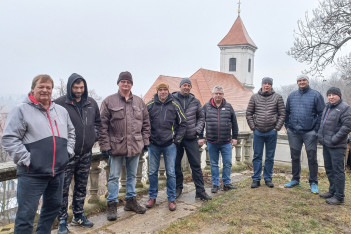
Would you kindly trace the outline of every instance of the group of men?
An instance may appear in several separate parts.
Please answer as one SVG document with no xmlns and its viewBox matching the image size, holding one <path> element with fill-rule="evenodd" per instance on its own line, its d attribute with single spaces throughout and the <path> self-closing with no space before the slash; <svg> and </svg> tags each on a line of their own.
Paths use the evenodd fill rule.
<svg viewBox="0 0 351 234">
<path fill-rule="evenodd" d="M 149 209 L 155 205 L 158 192 L 158 172 L 162 153 L 164 158 L 167 180 L 168 207 L 170 211 L 176 210 L 176 200 L 183 192 L 183 177 L 181 163 L 185 150 L 192 172 L 192 176 L 196 189 L 196 198 L 203 200 L 212 200 L 205 190 L 201 167 L 201 158 L 199 147 L 203 146 L 206 138 L 210 158 L 212 185 L 211 193 L 216 193 L 220 190 L 219 158 L 221 154 L 223 165 L 222 175 L 223 191 L 237 188 L 231 183 L 232 147 L 237 144 L 238 126 L 233 106 L 224 99 L 224 88 L 216 85 L 212 91 L 213 97 L 203 107 L 198 99 L 191 93 L 192 83 L 189 78 L 182 79 L 179 86 L 181 90 L 171 94 L 167 83 L 159 83 L 156 88 L 156 93 L 151 101 L 145 104 L 141 98 L 132 94 L 133 78 L 130 72 L 121 72 L 117 80 L 118 92 L 109 96 L 102 102 L 100 110 L 95 100 L 88 96 L 87 82 L 83 77 L 75 73 L 70 76 L 67 83 L 67 94 L 51 102 L 51 96 L 54 85 L 52 78 L 47 75 L 39 75 L 33 79 L 31 89 L 25 102 L 13 109 L 8 117 L 2 137 L 2 145 L 13 158 L 17 166 L 18 185 L 17 190 L 18 211 L 15 222 L 15 233 L 32 233 L 34 220 L 40 197 L 44 196 L 36 233 L 50 233 L 51 227 L 57 216 L 59 221 L 59 234 L 68 233 L 67 215 L 69 187 L 74 176 L 74 183 L 72 207 L 74 216 L 71 224 L 92 228 L 93 223 L 85 217 L 83 210 L 94 142 L 99 142 L 101 152 L 108 160 L 110 171 L 108 180 L 107 219 L 112 221 L 117 219 L 117 198 L 119 190 L 119 180 L 123 164 L 126 169 L 126 190 L 124 210 L 144 214 L 147 209 L 137 202 L 135 189 L 136 177 L 140 154 L 147 151 L 149 156 L 149 199 L 145 205 Z M 287 130 L 292 160 L 292 180 L 284 186 L 289 188 L 299 185 L 301 168 L 300 161 L 302 145 L 305 144 L 309 166 L 309 180 L 312 193 L 318 193 L 317 137 L 323 146 L 324 163 L 330 184 L 329 192 L 320 195 L 329 204 L 342 204 L 344 200 L 345 177 L 344 170 L 344 159 L 348 133 L 351 131 L 351 108 L 341 98 L 341 91 L 333 86 L 327 91 L 328 102 L 326 106 L 320 93 L 309 87 L 309 78 L 304 74 L 297 78 L 298 90 L 289 95 L 285 108 L 283 98 L 272 89 L 273 79 L 268 77 L 263 78 L 261 89 L 251 97 L 246 114 L 248 125 L 254 131 L 253 180 L 251 188 L 259 188 L 261 178 L 263 149 L 266 148 L 263 176 L 266 185 L 271 188 L 275 187 L 272 181 L 274 158 L 278 132 L 284 124 Z"/>
<path fill-rule="evenodd" d="M 71 224 L 90 228 L 94 225 L 84 214 L 84 204 L 94 142 L 98 142 L 102 153 L 108 160 L 110 171 L 108 180 L 107 219 L 112 221 L 117 219 L 117 209 L 120 175 L 124 162 L 126 170 L 126 193 L 124 210 L 143 214 L 147 210 L 137 202 L 135 189 L 136 177 L 140 154 L 148 150 L 149 159 L 149 199 L 146 204 L 147 209 L 155 205 L 158 192 L 158 176 L 161 154 L 163 154 L 167 178 L 168 207 L 171 212 L 177 209 L 175 199 L 181 195 L 183 187 L 183 177 L 181 163 L 185 149 L 191 168 L 196 190 L 196 198 L 203 200 L 212 200 L 211 196 L 206 193 L 201 168 L 201 157 L 199 149 L 205 143 L 204 134 L 205 125 L 211 160 L 211 168 L 213 184 L 212 193 L 219 191 L 219 152 L 223 158 L 223 189 L 227 190 L 237 188 L 230 183 L 232 145 L 237 144 L 238 128 L 234 111 L 231 105 L 224 100 L 224 87 L 216 86 L 213 90 L 213 97 L 203 108 L 199 100 L 190 92 L 192 85 L 190 78 L 181 79 L 179 92 L 170 93 L 168 84 L 164 83 L 157 84 L 155 97 L 146 105 L 140 97 L 132 94 L 133 79 L 130 72 L 121 72 L 117 80 L 118 92 L 103 100 L 100 110 L 95 100 L 88 96 L 88 89 L 86 80 L 78 74 L 74 73 L 69 77 L 67 84 L 67 94 L 53 101 L 51 99 L 54 83 L 50 75 L 38 75 L 33 79 L 31 89 L 26 100 L 11 111 L 6 122 L 2 138 L 2 146 L 13 158 L 17 166 L 18 185 L 17 190 L 18 211 L 15 222 L 15 233 L 32 233 L 34 219 L 41 195 L 42 205 L 36 233 L 50 233 L 52 224 L 57 216 L 59 223 L 59 234 L 68 233 L 67 215 L 69 188 L 73 177 L 74 180 L 72 208 L 74 216 Z"/>
<path fill-rule="evenodd" d="M 254 131 L 253 144 L 254 153 L 253 158 L 253 166 L 254 172 L 252 176 L 252 180 L 251 188 L 258 188 L 260 184 L 262 169 L 262 162 L 263 150 L 265 146 L 265 159 L 263 177 L 267 186 L 273 189 L 274 185 L 272 181 L 274 158 L 277 140 L 277 133 L 282 127 L 285 122 L 291 154 L 292 166 L 292 180 L 283 186 L 287 188 L 292 188 L 300 184 L 301 168 L 301 151 L 304 143 L 308 159 L 309 173 L 309 180 L 311 192 L 319 195 L 318 182 L 317 141 L 323 146 L 323 151 L 324 165 L 329 182 L 329 191 L 320 195 L 320 197 L 325 198 L 327 203 L 333 205 L 339 205 L 344 203 L 345 177 L 344 169 L 345 165 L 344 161 L 348 139 L 348 135 L 351 130 L 351 107 L 345 102 L 343 102 L 341 92 L 339 88 L 333 87 L 329 88 L 326 94 L 328 101 L 325 105 L 322 95 L 317 91 L 310 88 L 308 75 L 298 75 L 297 80 L 298 89 L 289 95 L 285 106 L 281 95 L 277 94 L 272 88 L 273 82 L 272 78 L 266 77 L 262 79 L 262 88 L 255 94 L 251 98 L 248 105 L 246 116 L 249 127 Z"/>
</svg>

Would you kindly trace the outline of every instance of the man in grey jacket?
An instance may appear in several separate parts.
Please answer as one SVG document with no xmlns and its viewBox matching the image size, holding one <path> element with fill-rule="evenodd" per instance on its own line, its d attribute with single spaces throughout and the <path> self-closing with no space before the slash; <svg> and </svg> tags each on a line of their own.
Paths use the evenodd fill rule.
<svg viewBox="0 0 351 234">
<path fill-rule="evenodd" d="M 25 101 L 11 111 L 6 122 L 2 138 L 2 144 L 5 150 L 10 154 L 17 166 L 17 174 L 18 178 L 17 191 L 17 196 L 18 208 L 15 221 L 15 228 L 14 233 L 19 234 L 29 234 L 33 232 L 33 224 L 40 197 L 43 196 L 43 201 L 37 228 L 36 233 L 50 233 L 52 224 L 57 216 L 61 206 L 64 175 L 64 170 L 70 155 L 74 155 L 75 133 L 74 128 L 67 111 L 62 107 L 51 102 L 51 96 L 54 85 L 53 81 L 49 75 L 38 75 L 33 79 L 31 91 Z"/>
<path fill-rule="evenodd" d="M 192 171 L 192 176 L 196 189 L 196 198 L 203 200 L 211 200 L 212 198 L 205 192 L 204 184 L 201 167 L 201 155 L 199 151 L 199 145 L 202 146 L 206 140 L 198 138 L 205 124 L 204 119 L 204 112 L 200 102 L 194 95 L 190 93 L 192 86 L 191 80 L 188 78 L 183 78 L 180 83 L 180 91 L 172 94 L 173 98 L 179 102 L 183 109 L 185 113 L 187 120 L 187 126 L 185 135 L 183 139 L 180 144 L 176 145 L 177 149 L 177 154 L 175 163 L 176 185 L 176 199 L 181 195 L 183 187 L 183 175 L 181 166 L 181 162 L 184 154 L 184 148 Z"/>
<path fill-rule="evenodd" d="M 345 176 L 344 165 L 344 161 L 347 145 L 348 135 L 351 130 L 351 109 L 349 105 L 342 101 L 340 89 L 332 86 L 327 92 L 328 102 L 323 112 L 321 126 L 318 133 L 318 140 L 323 146 L 323 153 L 325 170 L 330 184 L 329 191 L 320 195 L 320 197 L 325 198 L 327 203 L 331 205 L 339 205 L 344 204 Z"/>
<path fill-rule="evenodd" d="M 251 187 L 252 188 L 256 188 L 260 186 L 261 175 L 262 171 L 262 160 L 264 145 L 266 150 L 264 170 L 263 175 L 266 185 L 271 188 L 275 187 L 272 180 L 274 160 L 277 138 L 277 133 L 283 126 L 285 118 L 285 109 L 284 102 L 281 95 L 278 94 L 272 89 L 273 79 L 269 77 L 262 78 L 262 87 L 257 94 L 254 94 L 251 98 L 248 105 L 246 115 L 247 121 L 250 128 L 254 133 L 253 146 L 254 150 L 253 163 L 254 174 L 252 176 L 253 181 Z"/>
</svg>

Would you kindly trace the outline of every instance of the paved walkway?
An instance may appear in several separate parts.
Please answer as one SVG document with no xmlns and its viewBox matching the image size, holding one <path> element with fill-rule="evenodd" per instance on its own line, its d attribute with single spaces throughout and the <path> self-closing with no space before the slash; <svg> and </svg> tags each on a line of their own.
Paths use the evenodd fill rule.
<svg viewBox="0 0 351 234">
<path fill-rule="evenodd" d="M 124 211 L 122 206 L 118 207 L 118 220 L 111 222 L 107 221 L 106 216 L 106 212 L 102 212 L 91 216 L 89 218 L 95 225 L 91 228 L 85 228 L 68 225 L 71 234 L 95 233 L 99 234 L 124 233 L 131 233 L 135 234 L 140 233 L 154 233 L 163 229 L 173 223 L 197 211 L 205 201 L 195 199 L 195 188 L 193 182 L 184 183 L 184 187 L 182 195 L 177 200 L 177 210 L 173 212 L 169 211 L 166 192 L 166 188 L 160 190 L 155 207 L 147 210 L 146 214 L 137 214 L 133 212 Z M 241 173 L 234 173 L 231 175 L 233 184 L 244 179 L 249 177 L 252 173 L 249 171 L 245 171 Z M 145 204 L 148 199 L 148 195 L 144 195 L 139 200 L 140 204 Z M 207 185 L 206 188 L 207 193 L 212 196 L 210 189 L 211 185 Z M 57 234 L 57 229 L 52 231 L 52 234 Z M 218 194 L 224 193 L 221 190 Z"/>
</svg>

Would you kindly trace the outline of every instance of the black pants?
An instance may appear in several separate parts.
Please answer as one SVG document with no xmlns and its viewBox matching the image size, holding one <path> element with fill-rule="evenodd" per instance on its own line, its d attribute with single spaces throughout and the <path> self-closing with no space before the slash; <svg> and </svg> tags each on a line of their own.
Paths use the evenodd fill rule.
<svg viewBox="0 0 351 234">
<path fill-rule="evenodd" d="M 86 190 L 90 169 L 92 153 L 91 152 L 81 155 L 76 155 L 70 159 L 65 169 L 64 174 L 65 174 L 63 190 L 63 196 L 61 208 L 59 212 L 58 220 L 67 219 L 68 215 L 67 216 L 68 203 L 69 189 L 73 175 L 74 177 L 74 189 L 73 194 L 72 209 L 75 216 L 80 215 L 78 214 L 83 214 L 84 210 L 83 208 L 86 195 Z"/>
<path fill-rule="evenodd" d="M 330 184 L 329 188 L 329 192 L 334 195 L 334 197 L 341 201 L 343 201 L 345 196 L 344 194 L 345 186 L 345 174 L 344 165 L 345 149 L 343 148 L 331 148 L 324 146 L 323 145 L 323 150 L 324 164 L 327 176 Z"/>
<path fill-rule="evenodd" d="M 183 140 L 179 146 L 177 146 L 177 154 L 175 164 L 176 184 L 176 188 L 184 189 L 183 188 L 183 175 L 181 167 L 181 163 L 184 153 L 184 149 L 185 149 L 188 159 L 192 172 L 192 177 L 196 188 L 196 192 L 201 192 L 205 191 L 204 186 L 201 167 L 201 156 L 199 151 L 199 147 L 196 139 L 192 140 Z"/>
</svg>

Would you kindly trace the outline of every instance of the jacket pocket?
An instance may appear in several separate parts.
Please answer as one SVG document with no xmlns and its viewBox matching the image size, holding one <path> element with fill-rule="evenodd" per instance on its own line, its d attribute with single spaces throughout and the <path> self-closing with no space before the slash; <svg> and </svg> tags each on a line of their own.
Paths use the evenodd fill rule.
<svg viewBox="0 0 351 234">
<path fill-rule="evenodd" d="M 111 108 L 111 113 L 112 119 L 116 119 L 118 120 L 123 119 L 125 118 L 125 114 L 124 107 L 119 107 L 121 108 Z"/>
<path fill-rule="evenodd" d="M 133 108 L 134 118 L 140 120 L 142 119 L 142 111 L 139 107 L 135 106 L 133 106 Z"/>
</svg>

